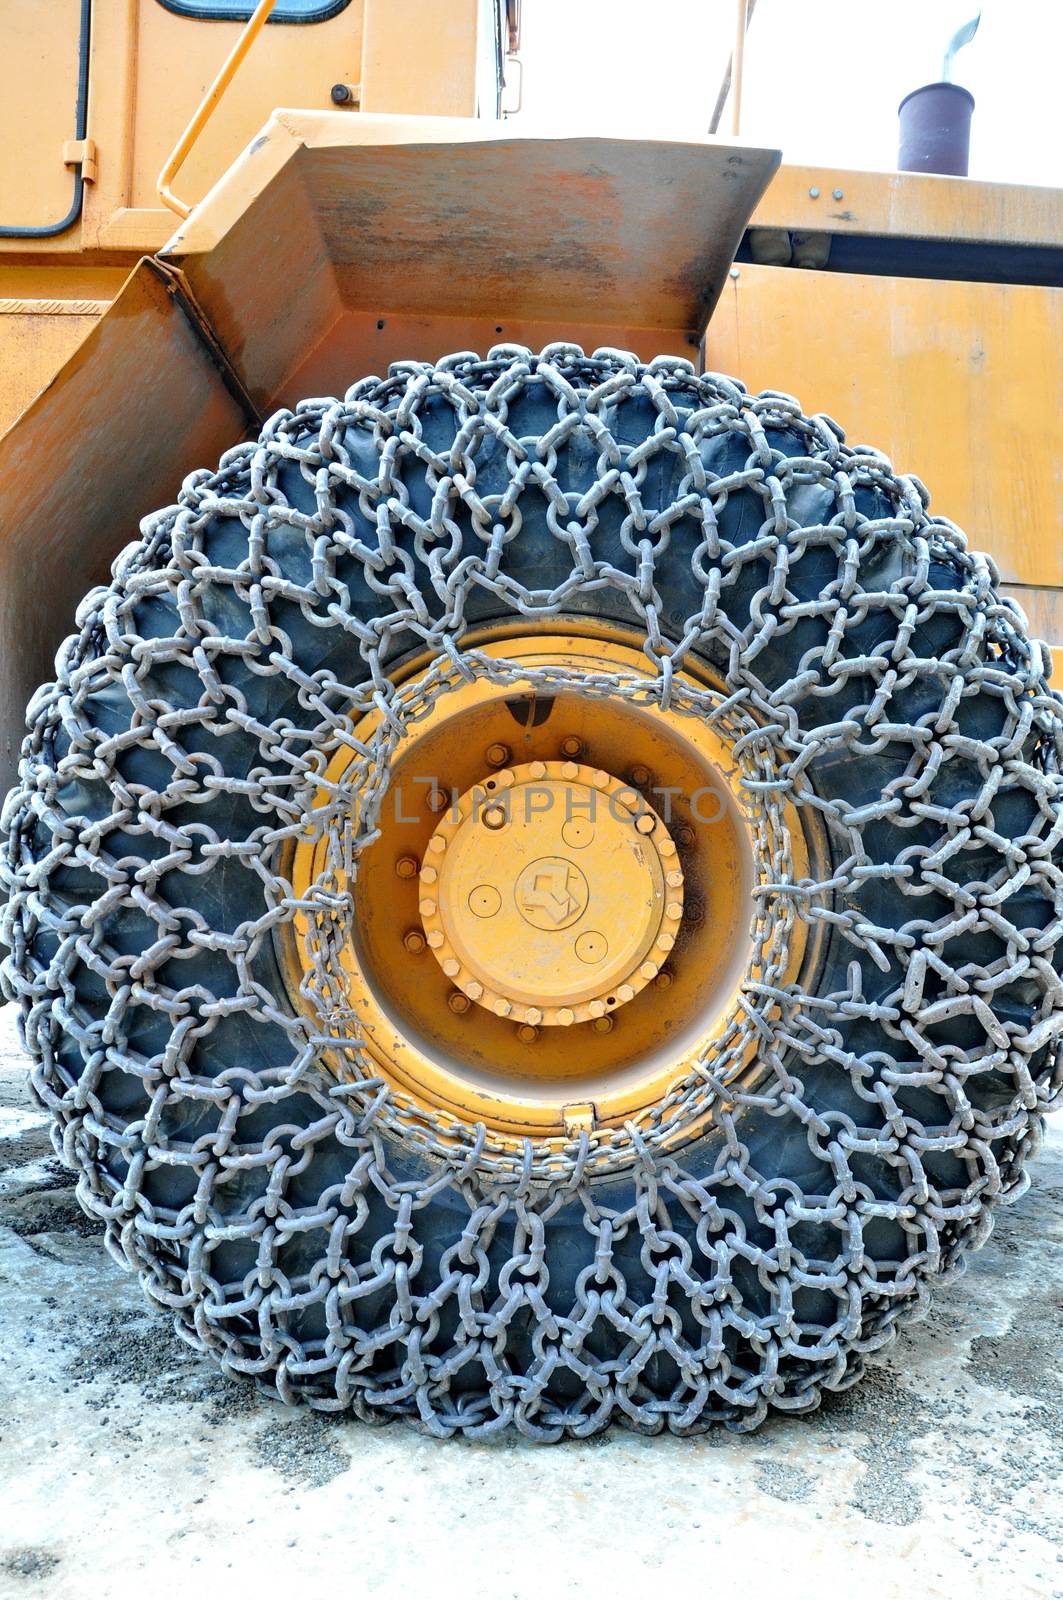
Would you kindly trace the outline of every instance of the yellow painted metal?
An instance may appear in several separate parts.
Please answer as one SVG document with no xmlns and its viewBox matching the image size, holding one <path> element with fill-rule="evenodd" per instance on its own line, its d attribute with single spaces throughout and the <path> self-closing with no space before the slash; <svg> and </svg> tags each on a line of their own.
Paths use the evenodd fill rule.
<svg viewBox="0 0 1063 1600">
<path fill-rule="evenodd" d="M 163 203 L 184 219 L 190 215 L 192 206 L 174 194 L 171 186 L 200 135 L 275 7 L 278 0 L 259 0 L 254 10 L 163 167 L 157 180 L 157 192 Z"/>
<path fill-rule="evenodd" d="M 471 41 L 481 38 L 481 53 L 490 43 L 481 36 L 485 7 L 477 0 L 398 0 L 363 0 L 364 34 L 360 80 L 362 111 L 373 113 L 467 117 L 481 113 L 489 117 L 494 114 L 494 105 L 477 106 L 477 54 L 469 48 Z M 303 104 L 288 98 L 278 104 Z"/>
<path fill-rule="evenodd" d="M 882 235 L 905 238 L 980 241 L 1026 245 L 1063 246 L 1063 197 L 1058 189 L 988 182 L 926 174 L 866 172 L 828 167 L 784 165 L 749 219 L 752 227 L 815 233 Z"/>
<path fill-rule="evenodd" d="M 826 412 L 843 423 L 848 439 L 883 449 L 900 470 L 915 473 L 931 487 L 934 510 L 960 523 L 974 545 L 992 553 L 1006 581 L 1050 587 L 1063 584 L 1063 387 L 1063 291 L 1038 287 L 861 276 L 743 264 L 730 280 L 708 331 L 705 361 L 710 368 L 739 374 L 751 389 L 769 387 L 795 394 L 807 409 Z"/>
<path fill-rule="evenodd" d="M 638 1108 L 657 1103 L 726 1024 L 755 956 L 749 927 L 755 869 L 734 758 L 725 741 L 697 718 L 568 693 L 551 694 L 536 712 L 534 695 L 479 678 L 444 695 L 411 727 L 395 758 L 390 795 L 377 818 L 380 835 L 359 859 L 355 934 L 342 955 L 349 1011 L 375 1064 L 413 1115 L 480 1120 L 514 1137 L 558 1135 L 584 1117 L 594 1126 L 618 1126 Z M 675 919 L 675 943 L 652 978 L 635 964 L 643 983 L 622 1001 L 616 988 L 605 993 L 603 1015 L 591 1010 L 593 979 L 579 990 L 570 963 L 557 965 L 553 992 L 533 992 L 529 979 L 551 989 L 550 976 L 526 970 L 514 916 L 497 950 L 483 939 L 438 949 L 459 968 L 448 972 L 427 941 L 445 930 L 438 909 L 445 888 L 451 899 L 446 921 L 453 935 L 462 891 L 506 890 L 507 855 L 467 856 L 452 886 L 417 872 L 447 854 L 464 829 L 459 815 L 444 852 L 430 847 L 447 808 L 479 782 L 487 811 L 505 772 L 523 775 L 538 763 L 541 783 L 584 784 L 586 772 L 606 775 L 606 793 L 626 789 L 635 814 L 653 809 L 633 800 L 633 774 L 649 793 L 673 790 L 671 815 L 653 831 L 666 893 L 682 890 L 682 916 Z M 572 672 L 646 675 L 653 669 L 630 631 L 585 623 L 559 635 L 556 621 L 536 632 L 525 622 L 475 635 L 470 642 L 489 655 L 534 669 L 560 665 Z M 279 952 L 293 1001 L 305 1009 L 310 927 L 303 912 L 284 933 Z M 300 901 L 323 870 L 328 842 L 316 836 L 311 811 L 306 842 L 296 845 L 282 871 Z M 585 847 L 548 831 L 565 814 L 544 811 L 544 856 L 573 862 Z M 320 805 L 350 773 L 351 752 L 344 747 L 324 770 Z M 796 813 L 789 811 L 797 876 L 808 873 L 809 854 Z M 610 861 L 605 854 L 588 872 L 587 908 L 595 891 L 611 900 L 613 890 L 598 874 Z M 796 978 L 806 953 L 803 924 L 796 929 L 789 978 Z M 352 731 L 360 743 L 371 737 L 379 720 L 375 712 Z M 492 1003 L 512 984 L 512 1009 L 502 1015 Z M 582 927 L 586 907 L 568 928 L 611 936 L 611 928 Z M 551 1001 L 569 999 L 572 1019 L 563 1019 Z M 414 661 L 400 680 L 408 684 L 425 666 Z M 667 884 L 676 861 L 684 882 Z M 637 916 L 628 929 L 637 949 Z M 472 884 L 482 863 L 486 877 Z"/>
<path fill-rule="evenodd" d="M 475 1003 L 517 1023 L 567 1027 L 601 1017 L 632 1000 L 657 975 L 674 946 L 683 910 L 682 875 L 676 845 L 662 819 L 633 786 L 602 770 L 571 761 L 539 761 L 498 770 L 458 798 L 438 824 L 428 843 L 420 873 L 420 913 L 427 943 L 445 975 Z"/>
<path fill-rule="evenodd" d="M 256 39 L 252 63 L 235 74 L 225 94 L 224 108 L 199 129 L 182 169 L 182 194 L 198 202 L 280 105 L 328 109 L 336 82 L 359 83 L 363 104 L 377 111 L 475 116 L 477 73 L 494 49 L 488 8 L 478 10 L 473 0 L 353 0 L 333 17 L 310 25 L 271 25 Z M 173 230 L 172 215 L 160 202 L 155 189 L 159 172 L 245 31 L 245 24 L 176 15 L 156 0 L 97 0 L 92 11 L 89 130 L 99 161 L 98 180 L 86 196 L 80 221 L 59 238 L 39 243 L 0 238 L 0 260 L 25 254 L 62 256 L 121 252 L 131 267 L 134 256 L 159 249 Z M 79 0 L 0 0 L 5 85 L 0 111 L 0 223 L 43 224 L 64 216 L 70 202 L 73 179 L 63 163 L 63 146 L 72 136 L 78 48 Z"/>
<path fill-rule="evenodd" d="M 35 227 L 50 226 L 65 217 L 70 207 L 74 181 L 63 161 L 63 144 L 73 136 L 77 76 L 80 0 L 50 0 L 46 7 L 37 0 L 0 0 L 0 202 L 0 225 Z M 0 251 L 11 248 L 10 242 L 0 240 Z"/>
</svg>

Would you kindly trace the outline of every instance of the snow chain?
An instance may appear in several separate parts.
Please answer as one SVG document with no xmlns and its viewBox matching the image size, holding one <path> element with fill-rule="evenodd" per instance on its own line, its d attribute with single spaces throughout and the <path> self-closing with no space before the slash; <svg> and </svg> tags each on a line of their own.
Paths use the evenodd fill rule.
<svg viewBox="0 0 1063 1600">
<path fill-rule="evenodd" d="M 179 504 L 153 517 L 82 606 L 51 683 L 33 699 L 17 787 L 5 808 L 6 991 L 21 1003 L 36 1092 L 52 1111 L 84 1205 L 184 1336 L 234 1371 L 268 1378 L 284 1398 L 371 1418 L 406 1413 L 437 1434 L 487 1435 L 511 1424 L 539 1440 L 593 1432 L 615 1417 L 644 1430 L 755 1426 L 770 1406 L 807 1410 L 926 1303 L 927 1285 L 987 1235 L 993 1203 L 1017 1193 L 1060 1078 L 1061 718 L 1040 648 L 957 529 L 929 515 L 923 487 L 782 394 L 756 396 L 684 362 L 554 345 L 538 356 L 513 346 L 396 367 L 336 400 L 310 400 L 184 483 Z M 659 704 L 715 723 L 739 761 L 756 851 L 755 964 L 726 1030 L 673 1095 L 622 1129 L 521 1145 L 413 1106 L 378 1077 L 344 1008 L 334 970 L 353 915 L 349 893 L 406 727 L 470 674 L 526 684 L 529 670 L 462 646 L 470 604 L 518 619 L 561 617 L 605 591 L 639 623 L 655 676 L 580 678 L 579 693 Z M 301 901 L 277 871 L 285 847 L 305 829 L 329 759 L 370 708 L 383 718 L 347 784 L 311 815 L 329 839 L 328 867 Z M 262 887 L 257 913 L 223 927 L 165 897 L 167 874 L 204 875 L 234 861 Z M 264 954 L 300 908 L 309 915 L 310 975 L 299 1015 L 263 981 Z M 570 571 L 540 590 L 513 575 L 526 495 L 545 497 L 548 532 Z M 233 1017 L 287 1039 L 287 1052 L 204 1070 L 202 1051 Z M 815 813 L 829 836 L 832 860 L 817 879 L 795 878 L 782 804 Z M 834 953 L 829 989 L 783 981 L 793 920 L 820 929 Z M 693 525 L 698 604 L 678 625 L 661 598 L 671 542 Z M 809 1184 L 766 1169 L 748 1140 L 754 1125 L 800 1141 Z M 840 762 L 888 761 L 880 799 L 854 804 L 822 777 Z M 580 1264 L 563 1294 L 548 1255 L 552 1227 L 581 1238 Z M 438 658 L 414 693 L 395 686 L 388 667 L 415 643 Z M 508 424 L 530 394 L 548 397 L 556 421 L 534 439 Z M 678 676 L 694 654 L 717 661 L 729 693 L 697 692 Z M 689 1158 L 673 1127 L 713 1112 L 709 1157 Z M 758 529 L 740 543 L 719 532 L 730 500 L 756 504 Z M 587 486 L 563 488 L 558 463 L 577 447 L 597 465 Z M 502 492 L 480 492 L 487 444 L 509 467 Z M 768 682 L 762 663 L 800 636 L 786 681 Z M 619 547 L 603 557 L 598 524 L 620 503 Z M 299 569 L 280 570 L 272 551 L 282 533 L 302 551 Z M 755 566 L 760 576 L 747 616 L 728 609 Z M 227 737 L 254 752 L 238 774 L 224 769 Z M 733 470 L 709 470 L 706 449 L 739 446 Z M 909 691 L 930 685 L 934 710 L 907 718 Z M 795 582 L 811 560 L 830 565 L 811 596 Z M 637 404 L 650 420 L 634 445 L 619 425 Z M 295 624 L 319 643 L 319 660 L 296 659 Z M 115 1103 L 115 1082 L 140 1085 L 132 1111 Z M 575 687 L 563 670 L 542 668 L 541 688 Z M 965 794 L 944 801 L 942 783 L 963 772 Z M 122 921 L 142 934 L 133 949 L 114 936 Z M 161 1018 L 166 1043 L 137 1046 Z M 254 825 L 226 830 L 226 805 Z M 757 1073 L 736 1073 L 754 1041 Z M 933 654 L 919 642 L 946 624 Z"/>
</svg>

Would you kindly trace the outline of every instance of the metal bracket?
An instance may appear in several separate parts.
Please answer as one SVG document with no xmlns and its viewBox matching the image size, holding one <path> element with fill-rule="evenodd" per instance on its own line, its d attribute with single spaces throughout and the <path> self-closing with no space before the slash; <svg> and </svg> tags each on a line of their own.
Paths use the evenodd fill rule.
<svg viewBox="0 0 1063 1600">
<path fill-rule="evenodd" d="M 82 179 L 87 184 L 97 181 L 98 167 L 97 145 L 91 138 L 66 140 L 63 145 L 63 164 L 68 167 L 80 167 Z"/>
<path fill-rule="evenodd" d="M 570 1135 L 576 1135 L 582 1131 L 593 1132 L 597 1121 L 596 1107 L 592 1102 L 569 1103 L 562 1108 L 562 1118 L 566 1133 Z"/>
</svg>

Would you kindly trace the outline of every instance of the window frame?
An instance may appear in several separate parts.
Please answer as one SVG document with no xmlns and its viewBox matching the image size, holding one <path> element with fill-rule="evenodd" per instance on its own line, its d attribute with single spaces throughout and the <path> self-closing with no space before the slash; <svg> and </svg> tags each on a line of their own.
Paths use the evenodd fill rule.
<svg viewBox="0 0 1063 1600">
<path fill-rule="evenodd" d="M 239 0 L 232 10 L 219 8 L 214 0 L 157 0 L 158 4 L 171 13 L 190 20 L 202 21 L 247 23 L 254 11 L 254 0 Z M 347 8 L 352 0 L 320 0 L 311 10 L 299 15 L 276 14 L 285 1 L 278 0 L 278 7 L 268 19 L 268 24 L 303 26 L 324 22 L 338 15 Z"/>
</svg>

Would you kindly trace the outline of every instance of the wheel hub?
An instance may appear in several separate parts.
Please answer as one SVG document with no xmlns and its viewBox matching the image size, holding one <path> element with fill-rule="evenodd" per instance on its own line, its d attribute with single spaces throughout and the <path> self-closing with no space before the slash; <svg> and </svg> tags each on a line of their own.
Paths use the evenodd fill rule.
<svg viewBox="0 0 1063 1600">
<path fill-rule="evenodd" d="M 654 978 L 673 947 L 683 908 L 683 878 L 676 847 L 663 821 L 634 788 L 602 770 L 570 762 L 540 761 L 501 770 L 465 791 L 432 833 L 420 875 L 420 913 L 427 942 L 446 976 L 473 1001 L 498 1015 L 524 1024 L 564 1027 L 602 1017 L 629 1001 Z"/>
<path fill-rule="evenodd" d="M 350 1055 L 386 1081 L 404 1127 L 486 1126 L 500 1139 L 569 1137 L 573 1128 L 618 1129 L 640 1115 L 674 1121 L 677 1140 L 694 1125 L 677 1109 L 710 1049 L 729 1079 L 755 1067 L 756 1042 L 745 1025 L 741 989 L 768 971 L 775 947 L 759 913 L 755 886 L 790 870 L 747 805 L 742 763 L 755 767 L 755 754 L 738 756 L 730 719 L 704 715 L 698 695 L 722 692 L 708 674 L 674 673 L 672 704 L 662 708 L 647 692 L 655 677 L 638 638 L 589 622 L 584 633 L 522 623 L 464 641 L 475 664 L 437 693 L 428 689 L 439 662 L 429 657 L 402 670 L 387 721 L 380 706 L 362 713 L 328 763 L 305 832 L 285 862 L 297 910 L 277 941 L 293 1003 L 342 1043 L 328 1063 L 341 1079 L 350 1075 Z M 388 789 L 364 824 L 359 820 L 365 757 L 404 701 L 403 732 L 388 763 Z M 373 833 L 352 864 L 343 817 Z M 785 971 L 795 976 L 804 951 L 803 924 L 796 924 Z M 788 836 L 800 847 L 801 825 L 791 816 Z"/>
</svg>

